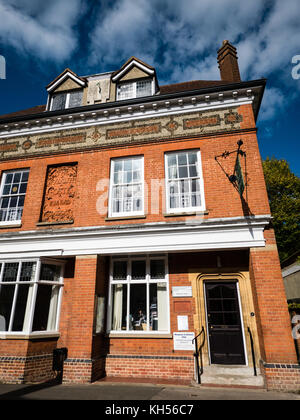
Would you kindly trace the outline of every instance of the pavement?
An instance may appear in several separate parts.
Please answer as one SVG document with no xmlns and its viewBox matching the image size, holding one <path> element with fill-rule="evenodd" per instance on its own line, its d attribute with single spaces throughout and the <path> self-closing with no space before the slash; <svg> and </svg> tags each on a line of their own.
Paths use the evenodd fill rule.
<svg viewBox="0 0 300 420">
<path fill-rule="evenodd" d="M 99 400 L 106 401 L 106 407 L 115 407 L 116 401 L 175 401 L 218 400 L 296 400 L 300 401 L 300 393 L 269 392 L 263 389 L 218 388 L 214 387 L 196 386 L 187 386 L 135 383 L 118 383 L 96 382 L 91 384 L 77 385 L 73 384 L 69 385 L 53 383 L 24 385 L 0 384 L 0 400 L 91 400 Z"/>
</svg>

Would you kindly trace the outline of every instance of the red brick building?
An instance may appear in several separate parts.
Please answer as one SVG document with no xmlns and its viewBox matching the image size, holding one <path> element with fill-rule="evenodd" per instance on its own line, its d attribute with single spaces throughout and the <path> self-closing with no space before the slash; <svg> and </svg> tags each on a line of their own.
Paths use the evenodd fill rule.
<svg viewBox="0 0 300 420">
<path fill-rule="evenodd" d="M 173 380 L 184 383 L 198 380 L 198 371 L 203 383 L 220 383 L 230 371 L 234 384 L 264 386 L 270 389 L 298 389 L 300 384 L 300 372 L 294 345 L 256 135 L 256 122 L 266 80 L 241 81 L 235 47 L 225 40 L 218 53 L 221 81 L 196 81 L 160 86 L 154 68 L 133 56 L 116 72 L 79 76 L 67 69 L 47 86 L 48 104 L 5 116 L 0 119 L 0 169 L 1 173 L 0 222 L 0 381 L 19 383 L 50 380 L 54 375 L 52 368 L 53 349 L 68 348 L 63 373 L 63 382 L 89 382 L 107 376 Z M 195 339 L 201 333 L 196 342 L 202 353 L 195 357 Z"/>
</svg>

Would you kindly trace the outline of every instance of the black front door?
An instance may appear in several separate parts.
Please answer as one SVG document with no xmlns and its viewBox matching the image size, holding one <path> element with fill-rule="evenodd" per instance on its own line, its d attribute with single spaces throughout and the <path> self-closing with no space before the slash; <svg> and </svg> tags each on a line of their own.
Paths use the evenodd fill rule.
<svg viewBox="0 0 300 420">
<path fill-rule="evenodd" d="M 245 364 L 245 357 L 240 313 L 236 282 L 210 283 L 205 283 L 206 297 L 208 328 L 211 362 L 213 364 L 236 365 L 241 365 Z"/>
</svg>

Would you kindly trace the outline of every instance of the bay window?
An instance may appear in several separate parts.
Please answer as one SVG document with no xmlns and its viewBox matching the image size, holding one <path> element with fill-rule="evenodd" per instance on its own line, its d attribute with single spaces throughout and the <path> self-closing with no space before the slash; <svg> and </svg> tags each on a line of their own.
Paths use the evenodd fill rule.
<svg viewBox="0 0 300 420">
<path fill-rule="evenodd" d="M 170 213 L 193 211 L 201 211 L 205 210 L 203 182 L 199 150 L 190 150 L 184 151 L 167 153 L 165 157 L 166 184 L 167 202 L 167 212 Z"/>
<path fill-rule="evenodd" d="M 15 334 L 21 333 L 26 334 L 58 331 L 59 306 L 61 298 L 61 293 L 63 284 L 62 271 L 62 263 L 49 260 L 36 260 L 25 260 L 13 262 L 0 262 L 0 333 Z"/>
<path fill-rule="evenodd" d="M 169 332 L 169 298 L 167 268 L 167 260 L 165 256 L 145 256 L 147 257 L 111 258 L 108 329 L 114 332 L 146 333 L 165 332 Z"/>
<path fill-rule="evenodd" d="M 109 215 L 113 217 L 118 216 L 143 215 L 144 211 L 144 182 L 143 157 L 138 157 L 121 158 L 113 159 L 111 163 L 110 198 Z"/>
</svg>

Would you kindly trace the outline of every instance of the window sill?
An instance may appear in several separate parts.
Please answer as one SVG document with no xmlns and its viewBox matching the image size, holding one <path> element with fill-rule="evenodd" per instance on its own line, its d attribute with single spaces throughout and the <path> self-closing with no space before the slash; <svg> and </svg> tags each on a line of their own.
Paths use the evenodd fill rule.
<svg viewBox="0 0 300 420">
<path fill-rule="evenodd" d="M 46 338 L 58 338 L 60 337 L 60 333 L 56 332 L 49 333 L 45 332 L 32 333 L 28 334 L 24 334 L 20 333 L 21 334 L 11 333 L 1 333 L 0 331 L 0 340 L 28 340 Z"/>
<path fill-rule="evenodd" d="M 143 214 L 141 215 L 124 216 L 119 216 L 107 217 L 106 216 L 105 221 L 111 221 L 122 220 L 139 219 L 145 219 L 147 216 Z"/>
<path fill-rule="evenodd" d="M 164 213 L 163 216 L 166 217 L 171 217 L 188 216 L 198 216 L 207 215 L 209 214 L 209 210 L 204 210 L 200 211 L 188 211 L 186 212 L 182 211 L 170 213 Z"/>
<path fill-rule="evenodd" d="M 40 222 L 36 223 L 36 226 L 47 226 L 58 225 L 73 224 L 74 222 L 74 220 L 68 220 L 70 221 L 52 222 Z"/>
<path fill-rule="evenodd" d="M 21 227 L 22 226 L 22 222 L 20 221 L 11 221 L 7 222 L 0 222 L 0 229 L 11 228 Z"/>
<path fill-rule="evenodd" d="M 127 332 L 129 333 L 110 333 L 106 335 L 109 338 L 143 338 L 147 339 L 152 338 L 173 338 L 172 335 L 173 334 L 165 333 L 152 333 L 146 332 L 142 334 L 143 333 L 133 333 Z"/>
</svg>

